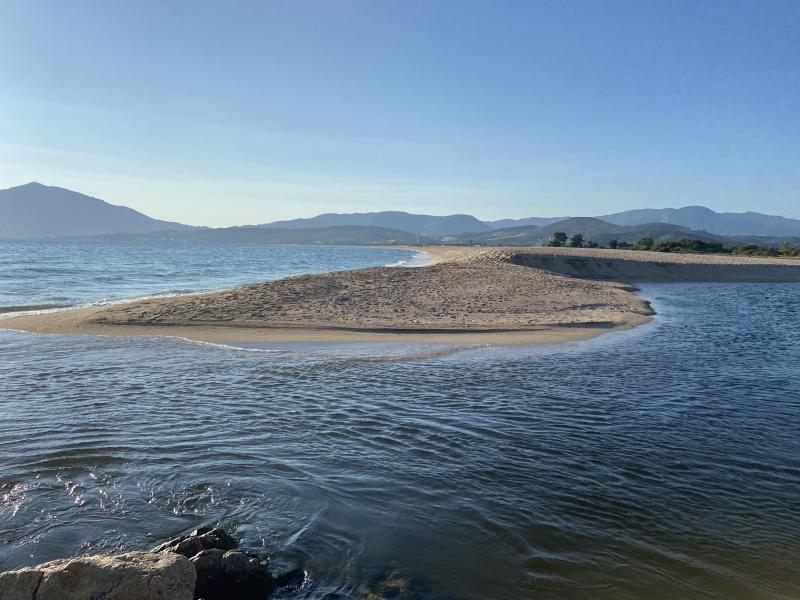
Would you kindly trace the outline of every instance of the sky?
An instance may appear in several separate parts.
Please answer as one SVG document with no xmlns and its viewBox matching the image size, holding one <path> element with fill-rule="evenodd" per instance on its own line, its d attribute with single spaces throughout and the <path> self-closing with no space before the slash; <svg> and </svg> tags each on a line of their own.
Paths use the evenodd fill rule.
<svg viewBox="0 0 800 600">
<path fill-rule="evenodd" d="M 335 212 L 395 210 L 433 214 L 470 213 L 482 219 L 535 216 L 597 215 L 635 208 L 704 205 L 720 211 L 758 211 L 800 218 L 800 1 L 562 0 L 237 1 L 139 0 L 135 2 L 0 0 L 0 188 L 34 181 L 73 189 L 165 219 L 218 227 Z"/>
</svg>

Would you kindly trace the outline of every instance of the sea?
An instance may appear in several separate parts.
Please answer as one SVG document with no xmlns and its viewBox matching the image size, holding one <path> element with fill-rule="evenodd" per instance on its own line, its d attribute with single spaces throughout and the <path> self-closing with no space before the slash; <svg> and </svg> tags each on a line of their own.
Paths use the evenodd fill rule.
<svg viewBox="0 0 800 600">
<path fill-rule="evenodd" d="M 216 345 L 164 337 L 51 336 L 0 330 L 0 571 L 70 556 L 145 549 L 204 524 L 220 525 L 237 534 L 244 549 L 272 559 L 275 570 L 301 566 L 309 575 L 303 585 L 283 593 L 286 598 L 553 599 L 795 599 L 800 590 L 800 284 L 702 284 L 643 284 L 640 293 L 652 302 L 658 316 L 647 325 L 581 342 L 521 347 L 452 347 L 429 344 L 304 343 Z M 425 262 L 420 254 L 401 249 L 287 246 L 130 244 L 90 242 L 0 242 L 0 311 L 45 305 L 54 309 L 218 289 L 299 274 L 382 265 L 411 266 Z"/>
</svg>

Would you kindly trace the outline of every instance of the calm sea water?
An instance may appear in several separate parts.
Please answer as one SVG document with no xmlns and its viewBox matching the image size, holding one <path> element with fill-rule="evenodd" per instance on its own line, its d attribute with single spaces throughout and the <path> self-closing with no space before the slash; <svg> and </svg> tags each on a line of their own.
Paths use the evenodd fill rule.
<svg viewBox="0 0 800 600">
<path fill-rule="evenodd" d="M 417 264 L 416 253 L 400 249 L 309 246 L 224 245 L 152 244 L 92 242 L 13 242 L 0 240 L 0 307 L 42 304 L 75 305 L 157 295 L 168 295 L 230 288 L 250 283 L 304 274 L 403 263 Z"/>
<path fill-rule="evenodd" d="M 283 564 L 303 564 L 310 572 L 310 586 L 291 597 L 320 598 L 331 592 L 356 598 L 388 577 L 414 598 L 573 599 L 800 598 L 800 309 L 797 285 L 670 285 L 643 287 L 660 315 L 652 324 L 627 332 L 558 347 L 480 348 L 443 356 L 424 346 L 289 344 L 236 349 L 168 339 L 37 336 L 0 331 L 0 570 L 74 554 L 146 548 L 202 523 L 220 523 L 238 531 L 246 548 L 278 556 Z M 50 290 L 20 263 L 14 302 L 22 305 L 56 297 L 98 298 L 87 291 Z M 271 277 L 269 253 L 320 253 L 320 249 L 256 249 L 264 263 L 260 278 Z M 132 246 L 127 278 L 133 280 L 140 247 Z M 179 252 L 206 254 L 209 248 L 182 247 Z M 402 258 L 373 255 L 373 265 Z M 218 254 L 250 251 L 223 247 Z"/>
</svg>

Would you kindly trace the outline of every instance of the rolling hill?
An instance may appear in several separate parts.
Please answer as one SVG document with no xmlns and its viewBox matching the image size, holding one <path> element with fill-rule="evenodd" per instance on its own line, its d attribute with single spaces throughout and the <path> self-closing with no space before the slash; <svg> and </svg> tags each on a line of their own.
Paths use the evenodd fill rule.
<svg viewBox="0 0 800 600">
<path fill-rule="evenodd" d="M 631 226 L 653 223 L 671 224 L 704 231 L 714 234 L 730 236 L 800 236 L 800 220 L 752 212 L 740 213 L 719 213 L 702 206 L 688 206 L 677 209 L 638 209 L 597 217 L 602 220 L 619 225 Z"/>
<path fill-rule="evenodd" d="M 729 236 L 794 237 L 800 236 L 800 220 L 754 212 L 738 213 L 720 213 L 701 206 L 688 206 L 681 208 L 649 209 L 637 209 L 595 217 L 613 225 L 628 226 L 635 226 L 653 224 L 673 225 L 718 235 Z M 485 223 L 494 229 L 527 226 L 532 225 L 541 227 L 568 220 L 568 217 L 543 218 L 538 216 L 521 219 L 505 219 L 497 221 L 488 221 Z"/>
<path fill-rule="evenodd" d="M 563 232 L 570 236 L 580 232 L 586 241 L 592 240 L 604 246 L 612 239 L 633 243 L 643 236 L 652 237 L 656 242 L 685 239 L 696 239 L 726 243 L 741 243 L 736 239 L 669 224 L 653 223 L 634 226 L 620 226 L 593 217 L 577 217 L 567 219 L 542 227 L 530 226 L 499 229 L 480 234 L 467 234 L 447 239 L 451 243 L 479 243 L 493 245 L 539 245 L 546 244 L 556 232 Z"/>
<path fill-rule="evenodd" d="M 30 183 L 0 191 L 0 238 L 35 239 L 71 236 L 83 236 L 121 232 L 147 232 L 172 229 L 190 229 L 186 225 L 154 219 L 127 207 L 112 205 L 102 200 L 62 188 L 47 186 L 37 183 Z"/>
<path fill-rule="evenodd" d="M 287 229 L 307 229 L 323 227 L 346 226 L 370 226 L 435 236 L 454 234 L 473 231 L 479 232 L 490 230 L 489 226 L 470 215 L 460 214 L 444 216 L 421 215 L 397 211 L 386 211 L 370 213 L 327 213 L 310 218 L 296 219 L 285 221 L 278 221 L 261 225 L 261 227 Z"/>
<path fill-rule="evenodd" d="M 493 229 L 502 229 L 506 228 L 530 226 L 531 225 L 539 227 L 545 226 L 565 220 L 571 217 L 527 217 L 529 218 L 511 219 L 504 219 L 493 221 L 484 221 L 484 223 Z"/>
</svg>

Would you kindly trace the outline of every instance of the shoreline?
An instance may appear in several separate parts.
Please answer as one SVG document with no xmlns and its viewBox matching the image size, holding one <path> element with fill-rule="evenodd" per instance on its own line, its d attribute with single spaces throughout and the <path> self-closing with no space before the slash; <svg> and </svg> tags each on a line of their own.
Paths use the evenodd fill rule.
<svg viewBox="0 0 800 600">
<path fill-rule="evenodd" d="M 629 329 L 650 321 L 654 312 L 647 301 L 636 295 L 633 281 L 800 281 L 800 266 L 797 262 L 745 258 L 587 249 L 438 246 L 402 248 L 427 255 L 427 265 L 380 267 L 291 277 L 227 290 L 11 316 L 0 319 L 0 328 L 39 334 L 172 337 L 211 343 L 354 342 L 402 342 L 471 345 L 516 345 L 565 342 L 593 338 L 604 333 Z"/>
<path fill-rule="evenodd" d="M 270 327 L 202 325 L 117 325 L 85 324 L 82 313 L 56 322 L 48 318 L 52 313 L 41 315 L 25 315 L 0 321 L 0 330 L 13 331 L 38 335 L 100 336 L 107 337 L 164 337 L 217 344 L 310 342 L 333 343 L 347 342 L 378 343 L 386 342 L 447 344 L 468 346 L 491 345 L 502 345 L 506 346 L 557 343 L 586 340 L 608 333 L 628 330 L 651 321 L 653 317 L 649 315 L 635 315 L 624 321 L 591 323 L 561 324 L 525 329 L 397 329 L 385 328 L 381 329 L 292 327 Z M 79 313 L 86 309 L 76 309 L 59 313 Z"/>
</svg>

